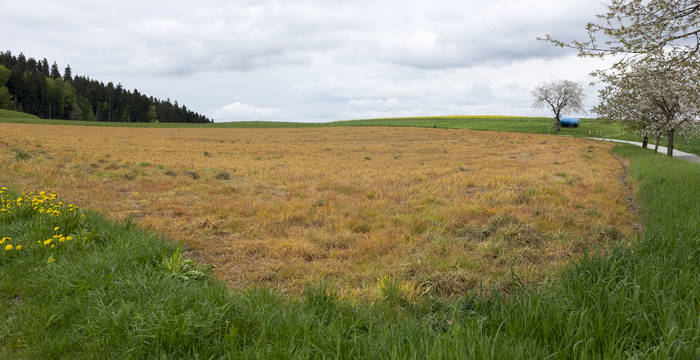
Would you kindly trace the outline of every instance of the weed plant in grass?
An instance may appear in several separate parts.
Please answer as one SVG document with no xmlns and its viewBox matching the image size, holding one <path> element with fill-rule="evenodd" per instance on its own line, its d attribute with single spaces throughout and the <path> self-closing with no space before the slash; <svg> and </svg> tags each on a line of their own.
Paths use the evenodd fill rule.
<svg viewBox="0 0 700 360">
<path fill-rule="evenodd" d="M 441 299 L 418 294 L 400 282 L 382 281 L 383 296 L 371 302 L 352 302 L 339 296 L 332 284 L 322 283 L 298 297 L 287 297 L 266 289 L 230 293 L 220 282 L 182 274 L 193 269 L 173 244 L 156 235 L 135 228 L 129 222 L 113 224 L 89 211 L 75 231 L 89 234 L 89 241 L 61 249 L 54 262 L 47 263 L 44 248 L 23 252 L 3 252 L 0 261 L 0 358 L 135 358 L 356 359 L 611 359 L 621 358 L 696 359 L 700 356 L 700 233 L 700 166 L 646 153 L 629 146 L 620 146 L 614 151 L 631 159 L 630 171 L 637 182 L 638 195 L 644 218 L 644 231 L 638 244 L 605 254 L 594 254 L 575 262 L 559 277 L 537 286 L 513 287 L 509 293 L 483 297 L 469 295 L 451 299 Z M 0 216 L 0 234 L 29 241 L 40 238 L 54 226 L 69 227 L 65 217 L 47 219 L 46 215 L 28 211 L 21 216 Z"/>
</svg>

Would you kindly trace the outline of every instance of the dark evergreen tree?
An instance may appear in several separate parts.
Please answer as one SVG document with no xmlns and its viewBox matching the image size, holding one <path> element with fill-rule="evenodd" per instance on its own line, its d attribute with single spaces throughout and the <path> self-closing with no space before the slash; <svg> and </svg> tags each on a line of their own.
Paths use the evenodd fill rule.
<svg viewBox="0 0 700 360">
<path fill-rule="evenodd" d="M 68 66 L 64 69 L 64 73 L 63 77 L 64 81 L 71 83 L 72 83 L 72 75 L 70 65 L 66 65 Z"/>
<path fill-rule="evenodd" d="M 55 60 L 51 67 L 51 71 L 50 74 L 51 78 L 56 79 L 60 78 L 61 77 L 57 63 L 56 64 Z"/>
<path fill-rule="evenodd" d="M 47 77 L 50 75 L 50 69 L 48 63 L 48 61 L 45 57 L 41 62 L 41 74 Z"/>
</svg>

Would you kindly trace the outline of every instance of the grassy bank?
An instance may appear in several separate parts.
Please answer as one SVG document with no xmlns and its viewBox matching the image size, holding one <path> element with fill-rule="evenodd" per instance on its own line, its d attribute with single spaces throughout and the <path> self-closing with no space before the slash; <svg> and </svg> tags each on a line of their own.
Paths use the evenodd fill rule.
<svg viewBox="0 0 700 360">
<path fill-rule="evenodd" d="M 630 174 L 636 184 L 645 227 L 638 245 L 575 262 L 556 279 L 534 288 L 512 288 L 509 293 L 482 299 L 472 296 L 450 299 L 421 297 L 389 279 L 381 285 L 382 298 L 372 303 L 358 303 L 336 297 L 331 284 L 316 285 L 299 298 L 292 298 L 264 289 L 232 293 L 206 275 L 206 269 L 186 262 L 171 242 L 126 223 L 115 224 L 90 211 L 74 210 L 51 199 L 33 206 L 30 200 L 38 195 L 24 196 L 19 207 L 16 194 L 5 193 L 0 220 L 0 237 L 7 237 L 0 252 L 0 358 L 296 358 L 453 359 L 476 358 L 540 358 L 563 359 L 632 358 L 687 359 L 700 357 L 700 211 L 700 166 L 650 154 L 630 146 L 619 146 L 615 151 L 631 159 Z"/>
<path fill-rule="evenodd" d="M 442 116 L 349 120 L 320 123 L 254 121 L 246 122 L 227 122 L 208 124 L 180 123 L 134 123 L 112 122 L 92 122 L 65 120 L 52 120 L 40 119 L 36 116 L 5 110 L 0 110 L 0 122 L 35 124 L 49 124 L 83 126 L 141 127 L 146 128 L 294 128 L 340 126 L 374 126 L 413 127 L 505 131 L 545 134 L 554 134 L 552 119 L 541 117 L 490 116 Z M 639 136 L 624 129 L 620 124 L 601 121 L 594 119 L 583 119 L 580 128 L 563 128 L 560 135 L 579 137 L 599 137 L 638 141 L 642 141 Z M 675 147 L 680 150 L 700 155 L 700 138 L 689 139 L 678 136 L 675 141 Z M 663 137 L 660 143 L 664 147 L 668 142 Z"/>
</svg>

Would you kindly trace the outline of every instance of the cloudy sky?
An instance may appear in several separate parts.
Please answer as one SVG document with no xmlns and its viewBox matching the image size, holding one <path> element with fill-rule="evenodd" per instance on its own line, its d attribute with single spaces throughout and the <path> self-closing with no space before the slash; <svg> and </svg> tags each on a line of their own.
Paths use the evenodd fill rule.
<svg viewBox="0 0 700 360">
<path fill-rule="evenodd" d="M 120 1 L 82 0 L 68 1 L 0 0 L 4 25 L 0 37 L 0 49 L 56 61 L 61 68 L 70 63 L 74 74 L 83 74 L 105 82 L 113 81 L 156 97 L 169 98 L 220 121 L 249 120 L 318 121 L 397 116 L 430 115 L 548 115 L 544 111 L 531 109 L 530 89 L 544 81 L 567 78 L 585 84 L 588 109 L 596 104 L 596 90 L 588 86 L 590 70 L 607 66 L 605 61 L 577 58 L 572 51 L 556 48 L 535 38 L 548 33 L 564 40 L 585 38 L 585 24 L 605 9 L 601 1 L 564 0 L 418 1 L 369 0 L 247 1 Z"/>
</svg>

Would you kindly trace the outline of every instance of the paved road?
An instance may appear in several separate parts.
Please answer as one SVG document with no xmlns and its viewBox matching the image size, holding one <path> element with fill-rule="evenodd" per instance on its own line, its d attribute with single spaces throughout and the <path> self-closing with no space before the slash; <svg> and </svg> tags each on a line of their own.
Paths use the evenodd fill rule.
<svg viewBox="0 0 700 360">
<path fill-rule="evenodd" d="M 693 154 L 681 151 L 674 149 L 673 156 L 675 158 L 681 159 L 692 162 L 700 164 L 700 156 Z M 607 141 L 619 143 L 623 143 L 635 145 L 642 146 L 642 142 L 638 142 L 623 140 L 611 139 L 603 138 L 589 137 L 588 139 L 603 141 Z M 667 148 L 659 145 L 658 153 L 666 154 Z M 649 143 L 649 147 L 652 151 L 655 144 Z"/>
</svg>

